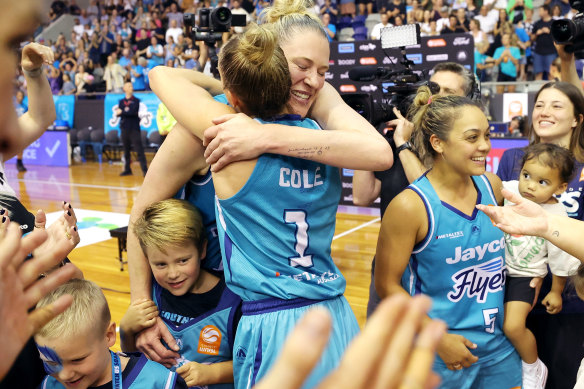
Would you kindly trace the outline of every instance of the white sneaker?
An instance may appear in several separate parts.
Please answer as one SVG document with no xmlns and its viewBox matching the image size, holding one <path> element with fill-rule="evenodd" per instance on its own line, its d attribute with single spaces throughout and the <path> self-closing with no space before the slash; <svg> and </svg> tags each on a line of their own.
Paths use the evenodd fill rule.
<svg viewBox="0 0 584 389">
<path fill-rule="evenodd" d="M 538 360 L 532 364 L 528 364 L 522 361 L 522 369 L 523 389 L 544 389 L 547 380 L 548 370 L 544 363 L 538 358 Z"/>
</svg>

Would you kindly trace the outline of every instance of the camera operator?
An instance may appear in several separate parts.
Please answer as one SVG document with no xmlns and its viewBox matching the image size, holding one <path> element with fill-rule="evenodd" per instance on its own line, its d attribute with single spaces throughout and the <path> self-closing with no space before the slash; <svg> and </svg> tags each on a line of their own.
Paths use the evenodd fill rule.
<svg viewBox="0 0 584 389">
<path fill-rule="evenodd" d="M 412 145 L 409 140 L 413 130 L 413 124 L 403 117 L 399 111 L 394 108 L 397 119 L 387 122 L 387 126 L 394 128 L 393 138 L 390 142 L 394 155 L 394 165 L 388 170 L 379 172 L 355 171 L 353 178 L 353 204 L 361 206 L 370 205 L 377 197 L 381 196 L 380 212 L 382 217 L 386 208 L 392 199 L 427 170 L 413 150 Z M 436 83 L 440 88 L 439 95 L 447 95 L 472 96 L 476 82 L 472 73 L 461 65 L 451 62 L 446 62 L 435 65 L 430 81 Z M 375 290 L 373 279 L 375 264 L 375 257 L 372 263 L 370 293 L 367 309 L 367 318 L 371 315 L 381 300 Z"/>
</svg>

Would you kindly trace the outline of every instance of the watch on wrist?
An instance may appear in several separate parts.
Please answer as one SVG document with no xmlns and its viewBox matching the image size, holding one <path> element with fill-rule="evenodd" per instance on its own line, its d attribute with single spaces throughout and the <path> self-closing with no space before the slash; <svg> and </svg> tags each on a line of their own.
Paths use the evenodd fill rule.
<svg viewBox="0 0 584 389">
<path fill-rule="evenodd" d="M 411 142 L 407 141 L 406 142 L 401 145 L 402 146 L 397 147 L 396 152 L 397 155 L 398 153 L 398 156 L 400 152 L 406 149 L 412 151 L 413 146 L 412 146 Z"/>
</svg>

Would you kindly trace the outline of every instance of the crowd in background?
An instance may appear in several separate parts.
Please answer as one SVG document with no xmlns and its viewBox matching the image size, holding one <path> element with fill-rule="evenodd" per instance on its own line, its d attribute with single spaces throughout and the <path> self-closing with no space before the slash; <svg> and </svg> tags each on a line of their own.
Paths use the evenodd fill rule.
<svg viewBox="0 0 584 389">
<path fill-rule="evenodd" d="M 197 14 L 198 8 L 224 6 L 229 7 L 232 13 L 245 15 L 248 22 L 257 20 L 263 8 L 271 3 L 267 0 L 92 0 L 87 8 L 80 7 L 75 0 L 54 0 L 51 6 L 49 18 L 54 22 L 65 13 L 73 15 L 75 24 L 70 34 L 62 34 L 54 41 L 40 41 L 54 49 L 56 62 L 46 68 L 53 94 L 81 94 L 89 92 L 121 92 L 124 81 L 131 80 L 136 91 L 149 90 L 148 71 L 159 65 L 209 71 L 208 48 L 203 42 L 193 40 L 183 27 L 183 14 L 189 13 Z M 558 79 L 560 66 L 549 27 L 553 19 L 573 17 L 576 13 L 567 0 L 548 0 L 535 11 L 531 0 L 317 0 L 314 11 L 320 15 L 330 41 L 337 40 L 343 29 L 351 28 L 357 20 L 362 27 L 364 20 L 379 20 L 375 25 L 369 23 L 366 38 L 379 39 L 381 28 L 419 22 L 422 36 L 433 36 L 451 33 L 467 33 L 473 36 L 475 44 L 475 70 L 481 81 L 524 81 L 534 79 Z M 243 32 L 244 27 L 232 27 L 230 32 L 223 34 L 223 43 L 232 35 Z M 514 86 L 500 86 L 497 93 L 515 92 Z M 19 85 L 24 90 L 24 78 L 20 74 Z"/>
</svg>

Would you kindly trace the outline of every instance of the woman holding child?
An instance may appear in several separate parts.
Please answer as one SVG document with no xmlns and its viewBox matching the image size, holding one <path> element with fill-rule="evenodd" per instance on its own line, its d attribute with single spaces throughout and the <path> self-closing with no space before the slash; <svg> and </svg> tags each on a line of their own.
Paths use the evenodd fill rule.
<svg viewBox="0 0 584 389">
<path fill-rule="evenodd" d="M 532 144 L 547 143 L 559 145 L 570 150 L 574 158 L 574 172 L 566 191 L 556 198 L 564 205 L 569 217 L 584 221 L 584 183 L 582 179 L 584 170 L 584 98 L 581 88 L 576 87 L 580 82 L 576 75 L 574 83 L 560 82 L 550 82 L 542 86 L 536 95 L 532 116 Z M 550 316 L 539 301 L 535 306 L 533 312 L 528 318 L 528 325 L 537 340 L 538 349 L 541 360 L 528 361 L 531 365 L 528 369 L 537 371 L 543 369 L 542 362 L 549 368 L 548 386 L 560 389 L 573 389 L 580 362 L 584 356 L 584 335 L 581 330 L 584 325 L 584 304 L 568 285 L 563 295 L 563 308 L 561 314 Z M 503 181 L 510 181 L 519 179 L 521 163 L 525 153 L 523 148 L 508 149 L 501 158 L 497 174 Z M 562 79 L 573 80 L 571 72 L 575 73 L 573 57 L 567 56 L 559 46 L 559 52 L 563 56 Z M 540 296 L 545 297 L 551 288 L 551 276 L 544 280 Z"/>
</svg>

